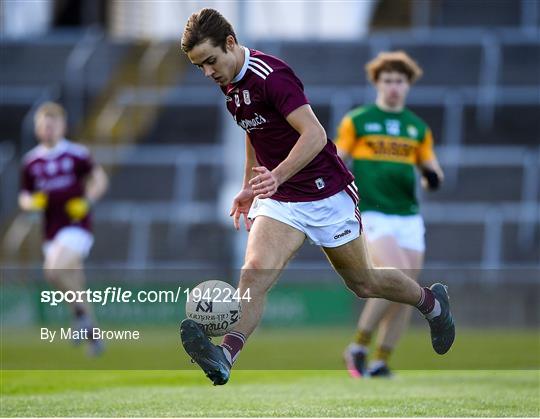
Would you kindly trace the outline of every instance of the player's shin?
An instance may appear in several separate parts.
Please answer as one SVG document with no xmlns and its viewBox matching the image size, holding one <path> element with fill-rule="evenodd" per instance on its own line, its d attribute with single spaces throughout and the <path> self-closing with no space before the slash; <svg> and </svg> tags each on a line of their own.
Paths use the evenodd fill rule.
<svg viewBox="0 0 540 419">
<path fill-rule="evenodd" d="M 242 315 L 235 330 L 243 334 L 247 339 L 254 331 L 260 322 L 264 310 L 264 306 L 267 292 L 277 279 L 280 273 L 279 269 L 258 269 L 252 268 L 251 264 L 247 263 L 242 270 L 238 288 L 240 296 L 249 296 L 249 298 L 242 298 L 241 302 L 242 310 Z"/>
<path fill-rule="evenodd" d="M 361 344 L 360 340 L 365 340 L 368 333 L 370 336 L 379 324 L 381 320 L 386 314 L 393 303 L 387 300 L 378 298 L 370 298 L 365 303 L 358 321 L 357 330 L 358 331 L 355 342 Z M 369 345 L 368 341 L 367 345 Z"/>
<path fill-rule="evenodd" d="M 399 270 L 394 268 L 375 268 L 371 270 L 374 274 L 375 280 L 372 285 L 373 292 L 378 297 L 395 302 L 402 303 L 414 306 L 418 303 L 421 295 L 421 287 L 412 279 Z"/>
</svg>

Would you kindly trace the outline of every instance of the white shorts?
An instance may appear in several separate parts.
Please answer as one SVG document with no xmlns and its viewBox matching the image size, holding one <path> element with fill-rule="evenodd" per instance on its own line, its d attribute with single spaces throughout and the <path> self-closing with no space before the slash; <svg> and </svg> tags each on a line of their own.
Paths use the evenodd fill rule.
<svg viewBox="0 0 540 419">
<path fill-rule="evenodd" d="M 373 242 L 383 236 L 391 236 L 395 238 L 400 247 L 421 252 L 425 252 L 425 228 L 422 216 L 417 214 L 405 216 L 395 215 L 391 215 L 373 211 L 364 211 L 362 214 L 362 221 L 366 239 Z"/>
<path fill-rule="evenodd" d="M 71 226 L 60 229 L 52 240 L 48 241 L 43 244 L 43 252 L 46 257 L 53 244 L 60 244 L 79 254 L 83 259 L 87 257 L 92 247 L 94 240 L 93 235 L 86 230 L 79 227 Z"/>
<path fill-rule="evenodd" d="M 304 233 L 313 244 L 325 247 L 335 247 L 343 245 L 359 237 L 361 227 L 360 214 L 357 208 L 357 191 L 349 185 L 346 189 L 322 200 L 303 202 L 285 202 L 274 200 L 270 198 L 254 200 L 248 216 L 252 220 L 259 216 L 266 216 L 284 223 Z"/>
</svg>

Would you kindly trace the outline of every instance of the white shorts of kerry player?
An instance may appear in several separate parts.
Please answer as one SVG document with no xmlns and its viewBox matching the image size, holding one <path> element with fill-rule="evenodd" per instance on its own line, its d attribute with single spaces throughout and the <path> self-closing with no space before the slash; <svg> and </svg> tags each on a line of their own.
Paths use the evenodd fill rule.
<svg viewBox="0 0 540 419">
<path fill-rule="evenodd" d="M 373 211 L 362 211 L 362 222 L 366 240 L 370 241 L 374 241 L 384 236 L 392 236 L 397 242 L 400 247 L 421 252 L 425 251 L 425 228 L 422 215 L 409 215 L 405 216 L 395 215 L 391 215 Z"/>
<path fill-rule="evenodd" d="M 325 247 L 335 247 L 343 245 L 359 237 L 361 227 L 360 214 L 357 208 L 357 192 L 349 184 L 346 189 L 325 199 L 307 202 L 285 202 L 274 200 L 270 198 L 254 200 L 247 217 L 253 220 L 258 216 L 265 216 L 282 222 L 304 233 L 313 244 Z"/>
<path fill-rule="evenodd" d="M 87 257 L 92 247 L 94 240 L 93 235 L 86 230 L 79 227 L 70 226 L 72 227 L 65 227 L 59 230 L 53 239 L 44 243 L 43 248 L 43 252 L 46 258 L 53 245 L 59 244 L 79 254 L 83 259 Z"/>
</svg>

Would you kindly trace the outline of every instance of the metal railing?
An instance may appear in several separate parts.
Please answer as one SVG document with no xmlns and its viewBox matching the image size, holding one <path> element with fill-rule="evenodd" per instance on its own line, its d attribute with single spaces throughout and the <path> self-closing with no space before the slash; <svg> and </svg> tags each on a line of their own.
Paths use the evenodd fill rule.
<svg viewBox="0 0 540 419">
<path fill-rule="evenodd" d="M 0 145 L 0 220 L 9 213 L 10 209 L 14 208 L 13 198 L 16 194 L 16 173 L 13 173 L 15 164 L 15 148 L 13 144 L 9 142 L 2 142 Z"/>
<path fill-rule="evenodd" d="M 461 114 L 458 110 L 465 104 L 476 105 L 478 109 L 477 116 L 479 122 L 487 126 L 493 121 L 495 104 L 517 103 L 540 104 L 540 85 L 516 87 L 501 86 L 498 81 L 501 64 L 501 45 L 512 44 L 531 44 L 540 46 L 540 28 L 534 31 L 517 28 L 500 31 L 491 31 L 484 28 L 440 29 L 418 30 L 418 28 L 405 31 L 372 34 L 363 44 L 367 45 L 372 56 L 382 50 L 404 45 L 419 46 L 425 45 L 456 46 L 480 46 L 482 56 L 479 73 L 479 84 L 475 86 L 462 86 L 457 88 L 416 86 L 409 100 L 410 104 L 445 104 L 445 144 L 457 144 L 461 142 Z M 89 30 L 74 47 L 66 62 L 66 91 L 70 113 L 77 117 L 81 110 L 84 87 L 87 83 L 88 76 L 86 68 L 91 57 L 95 52 L 102 35 L 99 31 Z M 367 102 L 373 100 L 373 91 L 370 87 L 365 88 L 354 86 L 306 86 L 312 103 L 331 104 L 330 130 L 335 130 L 340 118 L 353 104 Z M 217 103 L 220 94 L 214 87 L 211 94 L 205 93 L 206 89 L 182 86 L 166 96 L 154 94 L 162 90 L 147 88 L 143 91 L 126 92 L 117 99 L 119 103 L 126 105 L 155 96 L 152 102 L 160 104 L 178 103 L 179 97 L 184 97 L 187 103 Z M 58 96 L 58 90 L 48 91 L 39 96 L 34 86 L 4 86 L 2 102 L 7 103 L 34 103 Z M 144 75 L 149 64 L 147 58 L 140 62 L 139 74 Z M 272 50 L 279 56 L 283 42 L 275 42 Z M 25 145 L 30 143 L 31 130 L 24 128 Z M 166 46 L 156 48 L 158 52 L 165 50 Z M 538 14 L 538 5 L 533 11 Z M 347 40 L 342 43 L 346 43 L 355 44 Z M 31 108 L 28 117 L 34 112 Z"/>
<path fill-rule="evenodd" d="M 128 223 L 130 232 L 125 266 L 133 267 L 158 266 L 150 257 L 149 240 L 151 227 L 155 223 L 169 223 L 176 229 L 183 231 L 193 224 L 201 224 L 222 220 L 231 223 L 225 215 L 228 209 L 217 205 L 218 200 L 207 202 L 196 201 L 193 192 L 193 187 L 197 169 L 202 165 L 223 168 L 223 147 L 219 145 L 209 146 L 139 146 L 124 147 L 93 147 L 92 151 L 97 161 L 105 165 L 113 165 L 117 167 L 166 165 L 174 167 L 174 193 L 171 201 L 149 202 L 117 200 L 112 197 L 97 206 L 95 217 L 98 222 Z M 540 166 L 540 149 L 535 150 L 519 147 L 440 147 L 437 151 L 443 167 L 500 167 L 515 168 L 523 172 L 520 201 L 491 203 L 481 202 L 428 202 L 423 205 L 424 218 L 428 224 L 461 225 L 483 225 L 483 234 L 481 267 L 486 268 L 497 268 L 505 266 L 502 260 L 503 228 L 506 223 L 519 224 L 519 237 L 524 247 L 538 246 L 534 233 L 534 226 L 540 224 L 539 180 Z"/>
<path fill-rule="evenodd" d="M 534 231 L 526 226 L 538 222 L 538 206 L 539 152 L 522 149 L 475 148 L 461 145 L 463 128 L 463 106 L 468 105 L 478 106 L 480 121 L 488 125 L 492 122 L 494 107 L 498 104 L 540 104 L 540 86 L 509 87 L 498 85 L 498 75 L 501 64 L 501 48 L 503 44 L 526 43 L 539 44 L 538 31 L 531 31 L 528 23 L 527 30 L 513 29 L 495 32 L 482 29 L 465 29 L 458 31 L 447 29 L 413 30 L 388 34 L 376 34 L 367 40 L 372 55 L 383 49 L 390 49 L 397 44 L 454 46 L 465 45 L 481 45 L 482 57 L 478 85 L 453 88 L 441 86 L 422 87 L 417 85 L 409 99 L 409 104 L 444 105 L 443 135 L 445 147 L 440 148 L 439 156 L 447 168 L 447 182 L 452 186 L 459 168 L 468 166 L 498 164 L 521 167 L 524 173 L 521 189 L 521 200 L 509 206 L 470 203 L 459 207 L 478 222 L 484 222 L 486 227 L 484 240 L 483 265 L 500 264 L 502 225 L 508 222 L 520 222 L 519 240 L 526 245 L 534 240 Z M 97 211 L 98 220 L 118 220 L 125 216 L 132 228 L 134 238 L 129 245 L 129 263 L 148 263 L 147 237 L 151 220 L 168 221 L 187 225 L 195 220 L 191 218 L 200 214 L 219 217 L 216 205 L 193 202 L 193 181 L 197 169 L 202 162 L 213 165 L 223 165 L 218 147 L 211 153 L 201 148 L 196 149 L 136 146 L 132 148 L 94 149 L 98 161 L 124 165 L 137 164 L 172 164 L 175 168 L 175 195 L 171 202 L 148 204 L 136 203 L 136 209 L 132 209 L 132 203 L 110 202 Z M 181 86 L 171 89 L 153 88 L 126 89 L 115 98 L 121 106 L 149 103 L 160 105 L 182 104 L 186 105 L 201 104 L 222 106 L 222 94 L 213 86 Z M 372 88 L 353 86 L 307 86 L 308 96 L 314 105 L 330 105 L 330 132 L 334 132 L 341 117 L 355 103 L 371 101 L 374 93 Z M 66 74 L 70 75 L 69 88 L 74 99 L 84 88 L 87 75 L 85 69 L 98 39 L 89 35 L 87 39 L 81 41 L 73 51 L 66 65 Z M 36 91 L 27 86 L 8 88 L 7 103 L 25 103 L 36 99 Z M 437 222 L 450 204 L 428 204 L 424 207 L 427 222 Z M 27 115 L 24 131 L 30 138 L 32 110 Z M 463 223 L 467 220 L 452 217 L 443 217 L 446 222 Z M 139 74 L 144 74 L 148 60 L 142 60 Z M 282 44 L 277 42 L 274 49 L 278 56 Z M 189 210 L 178 210 L 180 201 Z M 47 91 L 45 96 L 55 96 L 55 92 Z M 231 164 L 238 165 L 242 155 Z M 144 225 L 138 231 L 136 225 Z"/>
</svg>

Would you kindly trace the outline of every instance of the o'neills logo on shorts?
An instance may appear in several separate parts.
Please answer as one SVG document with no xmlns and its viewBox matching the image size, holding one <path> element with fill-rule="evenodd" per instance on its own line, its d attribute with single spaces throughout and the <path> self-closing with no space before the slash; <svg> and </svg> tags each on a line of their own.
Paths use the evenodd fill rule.
<svg viewBox="0 0 540 419">
<path fill-rule="evenodd" d="M 334 236 L 335 241 L 336 240 L 345 236 L 351 233 L 351 230 L 348 229 L 346 230 L 345 231 Z"/>
</svg>

